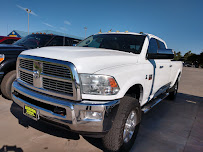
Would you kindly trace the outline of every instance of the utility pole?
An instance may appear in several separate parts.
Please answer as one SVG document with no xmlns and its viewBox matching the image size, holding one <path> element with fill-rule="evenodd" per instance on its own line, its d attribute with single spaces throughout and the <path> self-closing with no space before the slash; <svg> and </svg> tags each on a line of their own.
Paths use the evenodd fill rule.
<svg viewBox="0 0 203 152">
<path fill-rule="evenodd" d="M 65 23 L 64 25 L 64 33 L 63 42 L 63 46 L 65 46 Z"/>
<path fill-rule="evenodd" d="M 28 12 L 28 36 L 29 34 L 29 13 L 31 13 L 31 10 L 27 9 L 26 10 L 27 14 Z"/>
<path fill-rule="evenodd" d="M 86 39 L 86 35 L 87 27 L 84 27 L 85 31 L 85 37 Z"/>
</svg>

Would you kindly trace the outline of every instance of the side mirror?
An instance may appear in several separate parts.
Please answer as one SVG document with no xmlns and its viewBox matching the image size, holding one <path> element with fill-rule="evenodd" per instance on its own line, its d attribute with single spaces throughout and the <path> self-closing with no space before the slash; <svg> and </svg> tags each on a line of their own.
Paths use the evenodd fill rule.
<svg viewBox="0 0 203 152">
<path fill-rule="evenodd" d="M 147 58 L 150 59 L 173 59 L 174 58 L 174 54 L 172 49 L 159 49 L 158 48 L 157 53 L 148 53 Z"/>
</svg>

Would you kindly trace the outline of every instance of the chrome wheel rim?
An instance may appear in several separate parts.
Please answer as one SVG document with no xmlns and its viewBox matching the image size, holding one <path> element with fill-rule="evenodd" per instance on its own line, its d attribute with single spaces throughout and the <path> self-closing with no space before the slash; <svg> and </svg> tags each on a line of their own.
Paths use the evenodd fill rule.
<svg viewBox="0 0 203 152">
<path fill-rule="evenodd" d="M 123 133 L 123 137 L 124 143 L 125 143 L 129 142 L 132 137 L 134 133 L 137 122 L 137 116 L 136 111 L 133 110 L 129 115 L 126 121 Z"/>
</svg>

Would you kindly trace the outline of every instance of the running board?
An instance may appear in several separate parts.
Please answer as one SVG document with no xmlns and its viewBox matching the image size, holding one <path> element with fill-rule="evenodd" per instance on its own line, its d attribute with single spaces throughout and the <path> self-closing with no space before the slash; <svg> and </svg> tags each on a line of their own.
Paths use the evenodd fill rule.
<svg viewBox="0 0 203 152">
<path fill-rule="evenodd" d="M 145 113 L 146 113 L 152 108 L 164 99 L 170 94 L 168 93 L 164 93 L 166 94 L 162 94 L 155 99 L 152 100 L 142 107 L 141 110 Z"/>
</svg>

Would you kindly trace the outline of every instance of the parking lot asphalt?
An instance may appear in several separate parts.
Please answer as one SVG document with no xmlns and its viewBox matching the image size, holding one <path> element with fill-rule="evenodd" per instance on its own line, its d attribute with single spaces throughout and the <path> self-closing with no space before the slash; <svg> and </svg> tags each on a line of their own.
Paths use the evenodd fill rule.
<svg viewBox="0 0 203 152">
<path fill-rule="evenodd" d="M 131 152 L 203 152 L 203 78 L 203 69 L 188 68 L 184 68 L 182 77 L 180 83 L 177 98 L 173 101 L 166 99 L 153 108 L 153 109 L 143 116 L 139 132 L 136 140 Z M 10 101 L 0 96 L 0 152 L 8 151 L 23 152 L 34 152 L 38 151 L 53 152 L 57 151 L 60 152 L 77 152 L 81 151 L 90 152 L 97 152 L 102 151 L 103 148 L 100 140 L 91 138 L 84 137 L 72 132 L 52 126 L 42 121 L 37 122 L 28 118 L 22 114 L 22 110 L 15 104 Z"/>
</svg>

